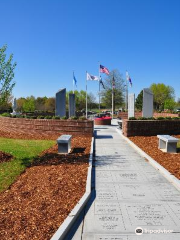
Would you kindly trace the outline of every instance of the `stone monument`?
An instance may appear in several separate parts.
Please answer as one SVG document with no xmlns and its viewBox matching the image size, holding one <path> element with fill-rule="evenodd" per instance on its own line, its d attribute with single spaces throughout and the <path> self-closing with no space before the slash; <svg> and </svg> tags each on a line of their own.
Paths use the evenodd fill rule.
<svg viewBox="0 0 180 240">
<path fill-rule="evenodd" d="M 61 117 L 66 116 L 66 88 L 62 89 L 60 89 L 56 94 L 56 101 L 55 105 L 56 105 L 55 111 L 55 115 Z"/>
<path fill-rule="evenodd" d="M 12 105 L 13 112 L 10 114 L 15 115 L 17 115 L 17 111 L 16 113 L 17 107 L 17 102 L 15 97 Z"/>
<path fill-rule="evenodd" d="M 135 115 L 135 95 L 136 94 L 132 93 L 128 95 L 128 119 L 130 117 L 134 117 Z"/>
<path fill-rule="evenodd" d="M 153 94 L 150 89 L 146 88 L 144 88 L 143 91 L 143 106 L 142 117 L 153 117 Z"/>
<path fill-rule="evenodd" d="M 75 94 L 69 94 L 69 117 L 75 116 Z"/>
</svg>

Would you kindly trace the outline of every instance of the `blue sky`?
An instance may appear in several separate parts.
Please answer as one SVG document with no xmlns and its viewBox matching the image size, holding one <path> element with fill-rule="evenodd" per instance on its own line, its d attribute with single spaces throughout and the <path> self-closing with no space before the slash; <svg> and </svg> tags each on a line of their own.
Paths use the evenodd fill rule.
<svg viewBox="0 0 180 240">
<path fill-rule="evenodd" d="M 13 95 L 18 98 L 32 95 L 36 96 L 54 96 L 57 91 L 61 88 L 72 89 L 72 71 L 74 70 L 78 85 L 77 90 L 85 89 L 85 73 L 86 69 L 90 74 L 98 75 L 98 61 L 110 70 L 117 69 L 125 76 L 126 69 L 128 70 L 133 82 L 133 87 L 129 90 L 137 95 L 143 88 L 148 87 L 153 83 L 164 83 L 175 88 L 176 98 L 180 97 L 180 0 L 25 0 L 0 0 L 1 12 L 0 16 L 1 28 L 0 46 L 8 44 L 8 54 L 13 53 L 17 66 L 15 72 L 15 77 L 16 85 L 13 91 Z M 97 82 L 88 82 L 88 90 L 97 95 L 98 87 Z"/>
</svg>

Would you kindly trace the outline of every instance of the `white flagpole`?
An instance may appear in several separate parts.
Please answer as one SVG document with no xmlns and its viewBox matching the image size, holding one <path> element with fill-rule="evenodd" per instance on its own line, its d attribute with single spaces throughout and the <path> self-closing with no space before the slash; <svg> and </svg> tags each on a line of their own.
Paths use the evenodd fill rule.
<svg viewBox="0 0 180 240">
<path fill-rule="evenodd" d="M 99 115 L 100 113 L 100 99 L 101 101 L 100 96 L 100 62 L 98 60 L 98 65 L 99 79 Z"/>
<path fill-rule="evenodd" d="M 73 72 L 73 95 L 74 93 L 74 70 Z"/>
<path fill-rule="evenodd" d="M 126 70 L 126 96 L 125 109 L 127 112 L 128 108 L 128 82 L 127 77 L 128 73 Z"/>
<path fill-rule="evenodd" d="M 87 70 L 86 72 L 86 120 L 87 118 Z"/>
<path fill-rule="evenodd" d="M 112 86 L 112 118 L 113 120 L 114 108 L 114 74 L 113 72 Z"/>
</svg>

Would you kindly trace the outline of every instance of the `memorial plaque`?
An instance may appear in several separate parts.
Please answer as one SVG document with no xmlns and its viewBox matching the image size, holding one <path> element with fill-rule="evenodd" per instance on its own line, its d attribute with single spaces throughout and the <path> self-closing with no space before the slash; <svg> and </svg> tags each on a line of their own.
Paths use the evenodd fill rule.
<svg viewBox="0 0 180 240">
<path fill-rule="evenodd" d="M 133 203 L 135 204 L 125 204 L 126 206 L 126 210 L 129 216 L 129 219 L 131 223 L 131 225 L 141 226 L 171 226 L 175 225 L 175 223 L 170 216 L 167 211 L 164 207 L 163 204 L 158 203 L 146 204 L 140 203 L 142 204 L 137 204 Z"/>
<path fill-rule="evenodd" d="M 138 172 L 132 171 L 117 171 L 119 172 L 115 172 L 112 174 L 114 182 L 130 182 L 139 181 L 143 181 L 145 180 L 142 175 Z"/>
<path fill-rule="evenodd" d="M 121 236 L 123 235 L 116 235 L 112 234 L 114 235 L 95 235 L 95 240 L 129 240 L 127 235 Z M 87 240 L 89 240 L 88 238 Z"/>
<path fill-rule="evenodd" d="M 146 88 L 144 88 L 143 91 L 143 107 L 142 116 L 145 117 L 153 117 L 153 94 L 150 89 Z"/>
<path fill-rule="evenodd" d="M 179 220 L 180 220 L 180 202 L 171 203 L 173 202 L 167 204 L 169 205 L 169 206 Z"/>
<path fill-rule="evenodd" d="M 98 191 L 96 193 L 96 199 L 99 200 L 103 201 L 110 200 L 118 200 L 116 192 L 109 189 L 107 190 L 102 190 L 98 189 Z"/>
<path fill-rule="evenodd" d="M 111 214 L 109 215 L 116 214 L 121 214 L 121 212 L 120 207 L 118 202 L 97 202 L 96 200 L 95 205 L 95 215 L 98 215 L 103 214 L 101 215 L 105 214 L 103 215 L 109 214 L 107 215 Z"/>
<path fill-rule="evenodd" d="M 110 215 L 106 214 L 108 215 L 94 215 L 93 218 L 89 219 L 86 219 L 85 223 L 84 224 L 84 232 L 91 232 L 106 233 L 113 233 L 122 232 L 125 230 L 123 221 L 122 216 L 123 215 Z"/>
<path fill-rule="evenodd" d="M 135 95 L 133 92 L 132 94 L 128 94 L 128 119 L 130 117 L 134 117 L 135 115 L 134 116 L 135 108 Z"/>
<path fill-rule="evenodd" d="M 137 184 L 118 184 L 116 188 L 117 188 L 116 192 L 119 200 L 143 200 L 145 201 L 151 199 L 157 200 L 157 197 L 153 191 L 153 187 L 150 187 L 152 186 L 145 184 L 147 185 Z"/>
<path fill-rule="evenodd" d="M 169 183 L 157 183 L 155 186 L 155 188 L 158 194 L 163 200 L 168 201 L 180 201 L 180 191 L 179 191 L 173 186 Z"/>
<path fill-rule="evenodd" d="M 158 182 L 156 183 L 160 182 L 158 183 L 163 182 L 169 182 L 164 178 L 166 177 L 163 177 L 160 173 L 156 171 L 154 172 L 150 171 L 146 171 L 145 176 L 146 174 L 147 179 L 152 182 Z"/>
<path fill-rule="evenodd" d="M 56 116 L 60 116 L 61 117 L 66 116 L 66 89 L 64 88 L 65 89 L 60 89 L 56 94 L 56 107 L 55 112 Z"/>
<path fill-rule="evenodd" d="M 69 117 L 75 116 L 75 94 L 69 94 Z"/>
<path fill-rule="evenodd" d="M 99 182 L 112 182 L 112 177 L 111 172 L 107 171 L 97 171 L 96 174 L 96 181 Z"/>
</svg>

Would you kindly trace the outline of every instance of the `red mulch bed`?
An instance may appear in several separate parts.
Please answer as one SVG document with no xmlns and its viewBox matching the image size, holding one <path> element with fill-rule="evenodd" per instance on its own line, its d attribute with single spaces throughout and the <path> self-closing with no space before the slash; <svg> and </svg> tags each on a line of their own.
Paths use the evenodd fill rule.
<svg viewBox="0 0 180 240">
<path fill-rule="evenodd" d="M 0 163 L 5 162 L 6 162 L 10 161 L 13 157 L 11 154 L 5 153 L 1 151 L 0 152 Z"/>
<path fill-rule="evenodd" d="M 72 152 L 68 155 L 57 155 L 57 145 L 48 150 L 43 152 L 25 172 L 19 176 L 16 182 L 6 191 L 0 194 L 0 240 L 14 240 L 16 239 L 31 240 L 37 239 L 40 240 L 49 240 L 71 211 L 83 195 L 85 191 L 88 162 L 91 144 L 91 137 L 72 137 Z"/>
<path fill-rule="evenodd" d="M 129 137 L 129 139 L 133 142 L 150 156 L 160 164 L 172 174 L 179 179 L 180 179 L 180 153 L 178 152 L 177 154 L 169 153 L 165 153 L 158 149 L 158 138 L 155 136 L 148 137 L 146 136 L 136 136 L 134 137 Z M 177 135 L 173 137 L 180 138 L 180 135 Z"/>
</svg>

